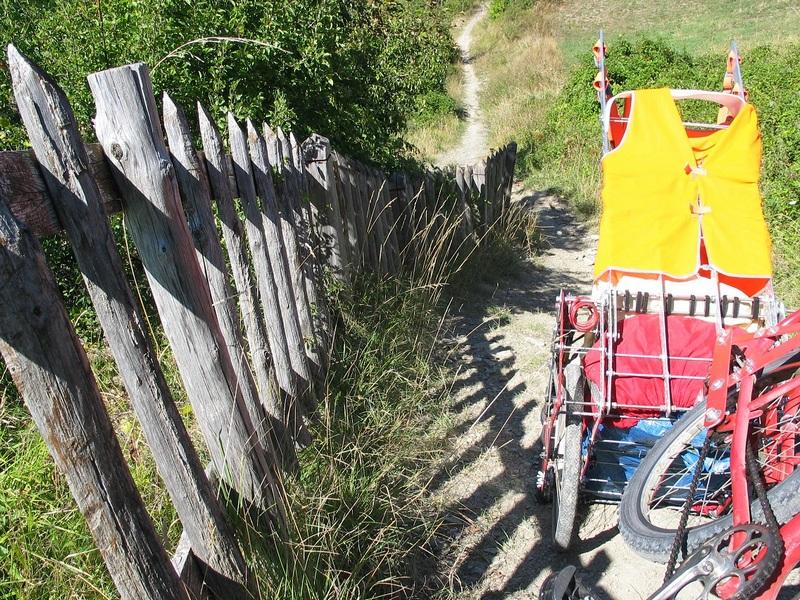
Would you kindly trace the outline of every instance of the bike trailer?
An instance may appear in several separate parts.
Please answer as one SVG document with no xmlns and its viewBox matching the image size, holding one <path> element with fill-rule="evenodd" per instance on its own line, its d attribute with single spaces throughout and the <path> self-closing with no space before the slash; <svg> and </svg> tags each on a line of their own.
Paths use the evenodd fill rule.
<svg viewBox="0 0 800 600">
<path fill-rule="evenodd" d="M 731 327 L 753 329 L 778 323 L 784 311 L 772 288 L 771 246 L 758 188 L 761 160 L 761 141 L 755 109 L 746 100 L 735 44 L 729 53 L 722 91 L 651 89 L 627 91 L 612 95 L 605 64 L 605 46 L 602 37 L 594 49 L 603 140 L 602 175 L 602 211 L 592 293 L 584 297 L 562 291 L 557 301 L 548 386 L 542 413 L 542 454 L 537 481 L 539 499 L 553 502 L 553 541 L 558 548 L 567 548 L 575 538 L 578 496 L 617 502 L 648 449 L 669 430 L 676 418 L 702 398 L 715 343 L 720 334 Z M 687 100 L 711 102 L 719 109 L 714 123 L 690 122 L 681 117 L 680 104 Z"/>
</svg>

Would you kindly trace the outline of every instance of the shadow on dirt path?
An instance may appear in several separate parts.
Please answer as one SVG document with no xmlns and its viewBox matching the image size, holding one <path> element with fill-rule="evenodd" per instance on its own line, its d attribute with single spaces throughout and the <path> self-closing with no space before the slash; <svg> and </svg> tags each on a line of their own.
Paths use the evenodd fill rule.
<svg viewBox="0 0 800 600">
<path fill-rule="evenodd" d="M 556 554 L 550 541 L 551 507 L 537 504 L 534 495 L 541 429 L 540 420 L 541 401 L 547 381 L 554 303 L 561 287 L 578 292 L 589 292 L 596 234 L 575 219 L 563 202 L 554 197 L 535 193 L 524 195 L 519 201 L 538 213 L 538 222 L 549 247 L 535 261 L 524 264 L 517 276 L 491 286 L 481 285 L 452 309 L 451 334 L 458 346 L 452 360 L 458 372 L 453 394 L 454 444 L 452 454 L 432 483 L 432 493 L 446 515 L 445 538 L 450 541 L 442 559 L 450 590 L 459 598 L 493 599 L 506 598 L 536 598 L 544 577 L 567 564 L 581 565 L 591 582 L 616 599 L 646 598 L 660 583 L 664 568 L 634 556 L 616 533 L 616 506 L 585 506 L 576 552 L 564 555 Z"/>
</svg>

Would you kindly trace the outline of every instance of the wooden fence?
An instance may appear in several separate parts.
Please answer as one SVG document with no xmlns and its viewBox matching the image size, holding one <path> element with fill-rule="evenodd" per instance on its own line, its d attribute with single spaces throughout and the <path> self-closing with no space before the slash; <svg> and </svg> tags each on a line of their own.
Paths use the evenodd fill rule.
<svg viewBox="0 0 800 600">
<path fill-rule="evenodd" d="M 388 174 L 336 152 L 325 137 L 313 135 L 301 143 L 292 134 L 228 117 L 228 151 L 216 125 L 202 106 L 197 106 L 202 152 L 196 151 L 185 113 L 165 93 L 160 117 L 146 65 L 136 64 L 91 74 L 88 81 L 96 104 L 95 131 L 100 144 L 84 146 L 67 99 L 52 79 L 10 45 L 9 66 L 18 108 L 29 135 L 32 152 L 0 152 L 0 351 L 57 465 L 63 473 L 123 599 L 246 598 L 255 593 L 252 579 L 216 492 L 222 484 L 279 536 L 288 528 L 282 474 L 299 468 L 295 449 L 311 441 L 307 425 L 323 395 L 333 320 L 323 279 L 331 275 L 345 286 L 361 273 L 405 277 L 469 251 L 506 212 L 510 199 L 516 149 L 513 143 L 476 165 L 445 171 Z M 156 533 L 128 469 L 83 348 L 70 321 L 37 239 L 62 231 L 68 239 L 131 402 L 184 529 L 177 553 L 171 560 Z M 211 459 L 208 471 L 200 461 L 164 379 L 140 306 L 128 284 L 108 216 L 121 211 L 141 261 L 163 327 Z"/>
</svg>

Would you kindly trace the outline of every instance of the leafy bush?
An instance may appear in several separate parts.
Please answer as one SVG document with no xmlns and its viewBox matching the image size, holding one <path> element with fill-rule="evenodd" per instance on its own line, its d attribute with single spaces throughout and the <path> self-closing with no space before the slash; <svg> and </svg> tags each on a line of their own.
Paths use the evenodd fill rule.
<svg viewBox="0 0 800 600">
<path fill-rule="evenodd" d="M 156 0 L 152 2 L 117 0 L 89 3 L 82 0 L 22 0 L 5 4 L 0 16 L 0 43 L 13 42 L 51 73 L 66 90 L 85 133 L 91 136 L 89 124 L 94 110 L 85 77 L 93 71 L 141 60 L 151 65 L 155 89 L 166 90 L 188 108 L 200 99 L 220 121 L 226 110 L 307 133 L 312 130 L 331 137 L 337 147 L 352 154 L 391 163 L 402 145 L 399 136 L 418 96 L 443 89 L 447 69 L 455 54 L 445 14 L 424 0 L 354 0 L 262 0 L 204 0 L 189 3 L 184 0 Z M 24 140 L 12 103 L 8 77 L 0 76 L 0 148 L 18 147 Z M 236 38 L 241 41 L 192 42 L 213 36 Z"/>
<path fill-rule="evenodd" d="M 491 0 L 489 4 L 488 11 L 489 17 L 492 19 L 496 19 L 507 9 L 509 4 L 509 0 Z"/>
<path fill-rule="evenodd" d="M 415 121 L 419 124 L 426 125 L 436 122 L 442 115 L 453 114 L 457 114 L 460 109 L 459 104 L 451 96 L 444 92 L 440 91 L 434 91 L 418 97 L 414 117 Z"/>
<path fill-rule="evenodd" d="M 536 0 L 490 0 L 488 7 L 488 14 L 490 19 L 497 19 L 504 13 L 509 10 L 519 10 L 532 7 L 536 2 Z"/>
</svg>

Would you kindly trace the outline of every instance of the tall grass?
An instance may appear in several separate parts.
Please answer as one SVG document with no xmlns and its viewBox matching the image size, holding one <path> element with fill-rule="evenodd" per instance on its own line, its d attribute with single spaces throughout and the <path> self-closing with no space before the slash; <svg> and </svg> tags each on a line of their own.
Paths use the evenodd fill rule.
<svg viewBox="0 0 800 600">
<path fill-rule="evenodd" d="M 334 599 L 425 596 L 425 582 L 416 573 L 426 563 L 427 545 L 436 530 L 437 519 L 425 503 L 425 486 L 446 430 L 446 372 L 431 361 L 440 315 L 433 294 L 404 280 L 362 277 L 338 301 L 339 316 L 326 399 L 311 429 L 315 442 L 301 453 L 302 475 L 285 480 L 291 523 L 290 540 L 255 561 L 262 597 Z"/>
</svg>

